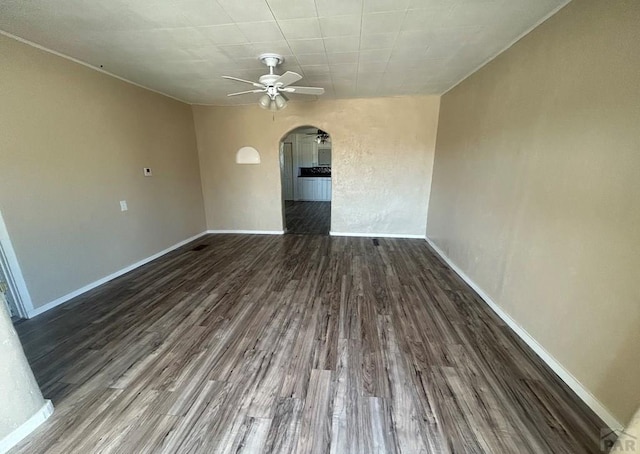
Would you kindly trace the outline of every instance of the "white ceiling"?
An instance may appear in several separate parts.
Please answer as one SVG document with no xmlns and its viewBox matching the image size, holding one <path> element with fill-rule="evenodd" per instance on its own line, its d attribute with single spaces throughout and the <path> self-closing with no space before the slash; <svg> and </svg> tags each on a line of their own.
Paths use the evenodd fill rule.
<svg viewBox="0 0 640 454">
<path fill-rule="evenodd" d="M 285 55 L 285 64 L 277 69 L 295 71 L 305 76 L 299 85 L 324 87 L 328 98 L 368 97 L 413 94 L 442 94 L 515 41 L 569 0 L 216 0 L 0 0 L 0 29 L 144 86 L 190 103 L 227 104 L 254 102 L 257 95 L 226 98 L 226 93 L 243 90 L 252 87 L 221 79 L 222 74 L 254 80 L 268 71 L 256 58 L 262 52 L 276 52 Z"/>
</svg>

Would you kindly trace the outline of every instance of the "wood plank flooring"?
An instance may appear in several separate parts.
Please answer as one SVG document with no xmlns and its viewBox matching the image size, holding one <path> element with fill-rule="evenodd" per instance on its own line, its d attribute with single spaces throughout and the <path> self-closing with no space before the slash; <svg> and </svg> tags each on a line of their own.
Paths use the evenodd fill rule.
<svg viewBox="0 0 640 454">
<path fill-rule="evenodd" d="M 287 233 L 292 234 L 309 234 L 328 235 L 330 230 L 331 208 L 331 202 L 285 201 L 285 214 Z"/>
<path fill-rule="evenodd" d="M 601 422 L 421 240 L 346 238 L 305 235 L 264 236 L 209 235 L 17 327 L 26 352 L 45 396 L 53 400 L 56 410 L 50 419 L 12 452 L 19 453 L 570 453 L 598 453 Z"/>
</svg>

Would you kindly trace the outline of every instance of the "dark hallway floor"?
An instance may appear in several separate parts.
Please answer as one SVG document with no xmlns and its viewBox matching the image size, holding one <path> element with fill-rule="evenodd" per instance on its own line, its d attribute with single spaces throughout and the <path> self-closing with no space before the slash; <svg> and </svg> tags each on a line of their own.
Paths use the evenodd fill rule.
<svg viewBox="0 0 640 454">
<path fill-rule="evenodd" d="M 285 214 L 287 233 L 294 234 L 313 234 L 328 235 L 330 230 L 331 208 L 331 202 L 285 201 Z"/>
</svg>

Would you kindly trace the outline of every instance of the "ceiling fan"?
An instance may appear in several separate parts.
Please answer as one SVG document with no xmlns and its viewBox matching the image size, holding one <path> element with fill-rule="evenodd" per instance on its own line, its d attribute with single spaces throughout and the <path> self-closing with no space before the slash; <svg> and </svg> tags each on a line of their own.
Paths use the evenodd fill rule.
<svg viewBox="0 0 640 454">
<path fill-rule="evenodd" d="M 228 76 L 221 76 L 225 79 L 241 82 L 253 85 L 256 89 L 228 94 L 229 97 L 247 94 L 260 93 L 265 93 L 260 98 L 258 103 L 262 108 L 274 111 L 284 109 L 287 105 L 288 99 L 284 93 L 291 93 L 307 95 L 322 95 L 324 92 L 324 88 L 316 87 L 306 87 L 290 85 L 302 79 L 301 75 L 294 72 L 288 71 L 281 75 L 274 74 L 274 68 L 285 61 L 281 55 L 272 53 L 266 53 L 259 56 L 260 61 L 269 67 L 269 74 L 264 75 L 259 77 L 259 82 L 255 82 L 234 77 Z"/>
<path fill-rule="evenodd" d="M 311 136 L 315 136 L 315 141 L 319 144 L 324 144 L 328 142 L 330 142 L 330 135 L 326 132 L 320 129 L 317 129 L 317 131 L 304 133 L 306 134 L 305 135 Z"/>
</svg>

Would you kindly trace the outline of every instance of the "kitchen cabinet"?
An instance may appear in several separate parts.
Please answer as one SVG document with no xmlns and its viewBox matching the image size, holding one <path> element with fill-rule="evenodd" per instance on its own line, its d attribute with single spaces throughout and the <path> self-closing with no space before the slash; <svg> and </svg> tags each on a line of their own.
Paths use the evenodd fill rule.
<svg viewBox="0 0 640 454">
<path fill-rule="evenodd" d="M 331 201 L 332 185 L 332 183 L 331 178 L 319 178 L 320 182 L 320 195 L 319 193 L 320 200 L 327 201 Z"/>
<path fill-rule="evenodd" d="M 331 201 L 331 178 L 323 177 L 298 177 L 298 192 L 296 200 L 305 201 Z"/>
<path fill-rule="evenodd" d="M 319 166 L 331 166 L 331 148 L 323 147 L 325 148 L 318 147 L 317 152 L 317 157 L 318 155 L 317 161 Z"/>
<path fill-rule="evenodd" d="M 318 155 L 317 143 L 311 138 L 307 136 L 303 136 L 297 140 L 298 156 L 298 167 L 312 167 L 317 165 L 317 153 Z"/>
</svg>

